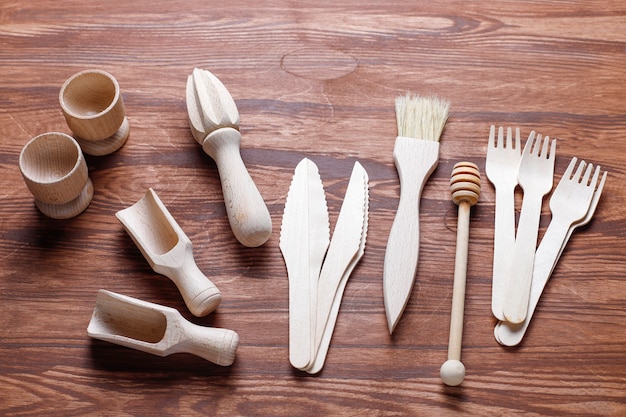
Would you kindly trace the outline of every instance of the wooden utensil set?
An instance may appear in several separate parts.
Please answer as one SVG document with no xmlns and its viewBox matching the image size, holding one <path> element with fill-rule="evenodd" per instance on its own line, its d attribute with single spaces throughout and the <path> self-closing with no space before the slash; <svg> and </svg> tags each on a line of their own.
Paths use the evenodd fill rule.
<svg viewBox="0 0 626 417">
<path fill-rule="evenodd" d="M 329 216 L 321 178 L 316 165 L 306 157 L 297 166 L 286 200 L 280 236 L 280 247 L 287 267 L 289 279 L 290 343 L 290 362 L 295 368 L 317 374 L 323 367 L 343 294 L 349 276 L 364 253 L 368 222 L 369 199 L 368 192 L 368 175 L 360 163 L 355 163 L 331 241 L 330 239 Z"/>
<path fill-rule="evenodd" d="M 113 76 L 101 70 L 87 70 L 74 75 L 65 82 L 59 96 L 62 112 L 75 137 L 59 132 L 44 133 L 30 140 L 20 154 L 19 166 L 27 186 L 35 198 L 36 205 L 43 214 L 56 219 L 65 219 L 78 215 L 88 207 L 93 195 L 93 188 L 83 154 L 102 156 L 116 151 L 126 142 L 130 130 L 119 85 Z M 239 155 L 239 117 L 234 101 L 220 81 L 207 71 L 195 70 L 189 78 L 187 93 L 189 120 L 193 135 L 218 165 L 230 223 L 236 237 L 246 246 L 259 246 L 266 241 L 271 233 L 271 217 Z M 162 356 L 178 352 L 189 352 L 222 366 L 230 366 L 235 358 L 240 336 L 232 330 L 201 327 L 188 322 L 176 310 L 100 289 L 94 311 L 87 330 L 88 336 Z M 116 216 L 155 272 L 169 277 L 178 288 L 190 312 L 199 318 L 213 312 L 221 302 L 221 292 L 199 269 L 193 257 L 192 244 L 154 191 L 150 188 L 134 206 L 116 212 Z"/>
<path fill-rule="evenodd" d="M 490 127 L 485 171 L 496 192 L 492 302 L 492 312 L 499 321 L 493 333 L 500 344 L 513 346 L 522 340 L 541 294 L 573 231 L 592 220 L 608 173 L 600 173 L 600 168 L 573 158 L 550 199 L 552 219 L 538 249 L 536 245 L 543 197 L 551 191 L 554 173 L 556 143 L 532 131 L 522 153 L 518 128 L 514 139 L 510 127 L 505 138 L 503 128 Z M 315 162 L 305 158 L 296 166 L 284 207 L 279 246 L 285 260 L 289 283 L 289 360 L 293 367 L 315 375 L 323 369 L 346 283 L 365 251 L 369 208 L 368 175 L 360 163 L 355 162 L 331 240 L 329 216 L 322 180 Z M 57 219 L 75 217 L 88 207 L 94 193 L 83 154 L 106 155 L 120 149 L 130 134 L 119 84 L 108 72 L 90 69 L 71 76 L 62 87 L 59 97 L 63 115 L 74 136 L 53 132 L 37 136 L 26 144 L 19 157 L 20 170 L 40 212 Z M 400 202 L 389 235 L 384 260 L 383 293 L 389 333 L 397 327 L 414 286 L 419 254 L 419 205 L 424 185 L 438 164 L 439 140 L 448 116 L 449 102 L 435 98 L 406 95 L 396 98 L 398 130 L 393 156 L 400 180 Z M 195 139 L 217 164 L 228 218 L 233 234 L 241 244 L 252 248 L 265 244 L 272 232 L 271 216 L 240 155 L 239 113 L 231 95 L 218 78 L 206 70 L 194 69 L 187 82 L 186 99 L 190 128 Z M 87 331 L 88 336 L 162 356 L 178 352 L 189 352 L 225 367 L 233 363 L 240 337 L 232 330 L 201 327 L 187 321 L 174 309 L 100 289 Z M 139 201 L 115 214 L 154 271 L 173 280 L 190 312 L 199 318 L 213 312 L 221 302 L 221 292 L 199 269 L 193 257 L 192 244 L 153 189 L 149 189 Z M 441 378 L 446 385 L 460 385 L 465 375 L 465 367 L 460 361 L 468 248 L 470 207 L 478 202 L 481 185 L 478 167 L 469 161 L 456 164 L 451 177 L 451 197 L 459 210 L 448 359 L 441 367 Z M 519 184 L 524 193 L 518 227 L 515 235 L 515 189 Z"/>
<path fill-rule="evenodd" d="M 495 339 L 503 345 L 514 346 L 521 342 L 543 290 L 573 231 L 578 227 L 589 222 L 594 213 L 605 183 L 607 172 L 601 174 L 600 167 L 582 161 L 576 166 L 577 158 L 573 158 L 551 196 L 549 206 L 553 216 L 538 248 L 537 241 L 540 214 L 543 196 L 551 192 L 553 181 L 556 140 L 550 142 L 548 136 L 541 141 L 541 135 L 531 132 L 522 153 L 520 149 L 520 132 L 516 128 L 516 139 L 512 139 L 512 129 L 508 128 L 505 140 L 503 127 L 499 127 L 497 140 L 495 134 L 495 127 L 491 125 L 486 162 L 486 174 L 496 189 L 496 205 L 494 241 L 494 257 L 492 295 L 492 308 L 494 316 L 500 320 L 494 330 Z M 516 235 L 514 227 L 514 189 L 519 183 L 524 193 Z"/>
</svg>

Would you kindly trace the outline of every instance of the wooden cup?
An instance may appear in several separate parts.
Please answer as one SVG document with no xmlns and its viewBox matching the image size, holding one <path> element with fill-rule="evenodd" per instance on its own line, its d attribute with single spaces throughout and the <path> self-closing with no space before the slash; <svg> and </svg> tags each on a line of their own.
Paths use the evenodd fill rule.
<svg viewBox="0 0 626 417">
<path fill-rule="evenodd" d="M 97 156 L 106 155 L 118 150 L 126 141 L 129 135 L 129 123 L 125 115 L 125 109 L 118 82 L 113 76 L 102 70 L 91 69 L 74 74 L 62 86 L 59 97 L 61 108 L 68 125 L 82 149 L 87 154 Z"/>
<path fill-rule="evenodd" d="M 35 204 L 42 213 L 49 217 L 57 219 L 65 219 L 73 217 L 83 212 L 91 202 L 93 195 L 93 185 L 88 176 L 88 169 L 83 154 L 79 145 L 72 137 L 63 133 L 52 132 L 42 134 L 33 138 L 25 145 L 20 154 L 19 161 L 20 170 L 28 188 L 35 198 Z"/>
</svg>

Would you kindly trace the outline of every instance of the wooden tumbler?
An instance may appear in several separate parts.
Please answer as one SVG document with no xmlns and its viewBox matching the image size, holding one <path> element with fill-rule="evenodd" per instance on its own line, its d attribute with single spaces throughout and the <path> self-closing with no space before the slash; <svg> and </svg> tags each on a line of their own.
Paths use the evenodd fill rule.
<svg viewBox="0 0 626 417">
<path fill-rule="evenodd" d="M 91 69 L 74 74 L 62 86 L 59 97 L 61 108 L 68 125 L 82 149 L 87 154 L 97 156 L 106 155 L 118 150 L 126 141 L 129 135 L 129 123 L 125 115 L 125 109 L 118 82 L 113 76 L 102 70 Z"/>
<path fill-rule="evenodd" d="M 39 135 L 30 140 L 22 150 L 19 159 L 20 170 L 28 188 L 35 198 L 35 204 L 42 213 L 49 217 L 57 219 L 65 219 L 73 217 L 84 211 L 91 202 L 93 195 L 93 185 L 88 176 L 88 170 L 83 154 L 79 145 L 72 137 L 63 133 L 51 132 Z"/>
<path fill-rule="evenodd" d="M 450 182 L 452 201 L 458 205 L 458 217 L 456 250 L 451 314 L 448 353 L 448 360 L 441 366 L 440 373 L 443 382 L 450 387 L 458 385 L 463 381 L 465 374 L 465 367 L 460 360 L 461 356 L 466 280 L 469 234 L 470 207 L 476 204 L 479 200 L 481 183 L 478 167 L 470 162 L 459 162 L 454 167 Z"/>
</svg>

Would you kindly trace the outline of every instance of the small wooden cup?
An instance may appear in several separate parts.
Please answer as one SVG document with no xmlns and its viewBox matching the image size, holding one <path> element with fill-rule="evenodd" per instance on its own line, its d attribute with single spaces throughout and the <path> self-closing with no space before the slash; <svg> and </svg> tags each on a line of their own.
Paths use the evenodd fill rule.
<svg viewBox="0 0 626 417">
<path fill-rule="evenodd" d="M 62 86 L 59 96 L 61 108 L 67 123 L 81 147 L 84 153 L 96 156 L 107 155 L 119 149 L 126 141 L 129 135 L 129 123 L 125 115 L 125 109 L 119 85 L 116 79 L 105 71 L 93 69 L 83 71 L 73 75 Z"/>
<path fill-rule="evenodd" d="M 73 217 L 83 212 L 91 202 L 93 195 L 93 185 L 88 175 L 88 169 L 83 154 L 79 145 L 72 137 L 63 133 L 52 132 L 42 134 L 33 138 L 25 145 L 20 154 L 19 163 L 20 170 L 28 188 L 35 198 L 35 204 L 42 213 L 49 217 L 57 219 L 65 219 Z"/>
</svg>

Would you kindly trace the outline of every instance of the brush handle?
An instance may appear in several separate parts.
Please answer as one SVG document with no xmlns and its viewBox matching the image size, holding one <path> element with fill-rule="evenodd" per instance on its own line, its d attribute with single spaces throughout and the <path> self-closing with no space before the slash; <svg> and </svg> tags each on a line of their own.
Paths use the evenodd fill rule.
<svg viewBox="0 0 626 417">
<path fill-rule="evenodd" d="M 422 190 L 428 178 L 437 166 L 439 153 L 439 143 L 435 141 L 429 141 L 412 138 L 397 137 L 394 148 L 394 161 L 399 174 L 400 186 L 400 196 L 399 205 L 390 232 L 385 253 L 383 279 L 385 309 L 390 334 L 391 334 L 404 310 L 409 298 L 414 284 L 418 261 L 419 251 L 419 209 Z"/>
<path fill-rule="evenodd" d="M 239 336 L 235 331 L 227 329 L 198 326 L 181 318 L 179 322 L 181 327 L 182 333 L 180 342 L 169 349 L 168 353 L 183 352 L 190 353 L 221 366 L 230 366 L 234 362 L 239 341 Z"/>
<path fill-rule="evenodd" d="M 238 130 L 229 127 L 219 129 L 209 134 L 203 141 L 203 150 L 215 160 L 219 172 L 227 213 L 231 228 L 235 236 L 244 246 L 255 247 L 262 245 L 269 239 L 272 229 L 272 223 L 270 215 L 264 201 L 243 162 L 240 153 L 240 145 L 241 135 Z"/>
</svg>

